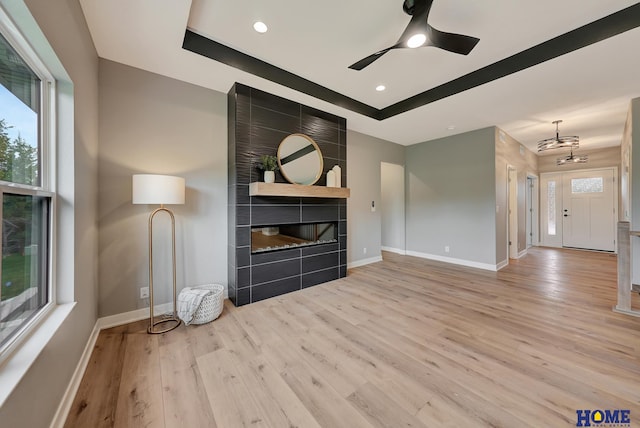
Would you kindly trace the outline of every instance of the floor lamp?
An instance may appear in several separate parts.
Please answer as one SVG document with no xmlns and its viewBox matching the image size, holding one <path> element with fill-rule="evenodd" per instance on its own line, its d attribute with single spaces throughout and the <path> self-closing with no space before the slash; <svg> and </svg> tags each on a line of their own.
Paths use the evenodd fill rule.
<svg viewBox="0 0 640 428">
<path fill-rule="evenodd" d="M 163 333 L 172 330 L 180 325 L 180 320 L 177 315 L 176 276 L 176 255 L 175 222 L 174 213 L 163 206 L 167 204 L 185 204 L 185 179 L 180 177 L 162 175 L 142 174 L 135 174 L 133 178 L 132 204 L 150 204 L 161 205 L 150 214 L 148 222 L 149 246 L 149 281 L 150 315 L 148 333 L 153 334 Z M 171 217 L 173 281 L 173 312 L 162 317 L 156 322 L 154 315 L 153 255 L 153 217 L 160 212 L 165 212 Z"/>
</svg>

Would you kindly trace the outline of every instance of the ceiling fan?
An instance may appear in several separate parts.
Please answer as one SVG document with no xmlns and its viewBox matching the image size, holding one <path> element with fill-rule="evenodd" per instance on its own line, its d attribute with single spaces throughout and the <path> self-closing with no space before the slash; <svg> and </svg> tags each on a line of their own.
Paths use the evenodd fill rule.
<svg viewBox="0 0 640 428">
<path fill-rule="evenodd" d="M 433 0 L 404 0 L 403 6 L 403 10 L 412 17 L 409 23 L 395 45 L 389 47 L 379 51 L 360 60 L 348 67 L 354 70 L 361 70 L 368 66 L 390 50 L 402 48 L 415 48 L 425 46 L 434 46 L 452 52 L 464 55 L 468 55 L 480 40 L 474 37 L 459 34 L 443 32 L 436 29 L 429 25 L 427 21 Z"/>
</svg>

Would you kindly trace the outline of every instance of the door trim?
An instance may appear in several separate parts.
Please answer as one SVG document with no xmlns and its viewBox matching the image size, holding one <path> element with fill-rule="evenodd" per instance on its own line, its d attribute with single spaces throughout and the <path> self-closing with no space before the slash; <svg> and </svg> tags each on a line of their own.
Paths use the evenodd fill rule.
<svg viewBox="0 0 640 428">
<path fill-rule="evenodd" d="M 610 166 L 606 167 L 602 167 L 550 172 L 541 173 L 539 190 L 540 194 L 540 207 L 544 199 L 542 193 L 543 189 L 542 184 L 555 176 L 560 178 L 555 181 L 559 182 L 559 186 L 556 190 L 556 215 L 557 219 L 557 224 L 562 224 L 561 216 L 563 195 L 562 188 L 564 184 L 565 174 L 582 173 L 586 173 L 605 170 L 612 170 L 614 183 L 613 188 L 613 209 L 615 210 L 614 219 L 617 222 L 619 218 L 619 196 L 620 188 L 619 183 L 618 166 Z M 562 228 L 560 225 L 560 237 L 559 244 L 553 244 L 542 238 L 547 235 L 540 232 L 540 241 L 541 245 L 560 248 L 567 248 L 571 249 L 574 247 L 564 247 L 562 244 Z M 546 226 L 546 219 L 544 222 L 542 216 L 540 216 L 540 226 Z M 617 254 L 617 241 L 614 246 L 614 251 L 609 253 Z M 558 189 L 560 190 L 560 198 L 558 204 Z M 614 240 L 618 239 L 614 232 Z M 586 250 L 589 251 L 601 251 L 599 250 Z"/>
<path fill-rule="evenodd" d="M 526 177 L 527 181 L 531 178 L 533 187 L 531 190 L 531 207 L 528 206 L 529 201 L 527 199 L 525 206 L 526 210 L 532 209 L 531 215 L 527 216 L 531 223 L 531 246 L 539 246 L 541 241 L 540 236 L 540 179 L 538 175 L 531 172 L 528 172 Z"/>
<path fill-rule="evenodd" d="M 507 243 L 507 255 L 509 259 L 519 259 L 518 244 L 518 179 L 517 181 L 518 171 L 513 165 L 507 165 Z M 512 173 L 515 178 L 512 186 Z"/>
</svg>

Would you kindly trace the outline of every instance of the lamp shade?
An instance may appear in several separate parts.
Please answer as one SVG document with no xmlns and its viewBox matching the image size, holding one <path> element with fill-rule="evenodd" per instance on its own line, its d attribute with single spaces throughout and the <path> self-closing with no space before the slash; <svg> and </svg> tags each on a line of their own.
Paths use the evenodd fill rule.
<svg viewBox="0 0 640 428">
<path fill-rule="evenodd" d="M 162 175 L 142 174 L 133 175 L 132 186 L 132 204 L 185 204 L 185 179 L 181 177 Z"/>
</svg>

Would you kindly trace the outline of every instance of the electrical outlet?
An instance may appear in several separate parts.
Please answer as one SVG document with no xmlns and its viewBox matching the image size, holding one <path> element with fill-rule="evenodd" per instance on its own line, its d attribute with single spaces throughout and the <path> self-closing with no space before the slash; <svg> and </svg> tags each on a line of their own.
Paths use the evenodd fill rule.
<svg viewBox="0 0 640 428">
<path fill-rule="evenodd" d="M 445 246 L 444 249 L 445 253 L 449 253 L 450 249 L 450 248 L 449 246 Z"/>
<path fill-rule="evenodd" d="M 363 254 L 367 254 L 367 249 L 365 246 L 363 249 Z"/>
<path fill-rule="evenodd" d="M 140 299 L 148 298 L 149 296 L 149 287 L 141 287 L 140 290 Z"/>
</svg>

